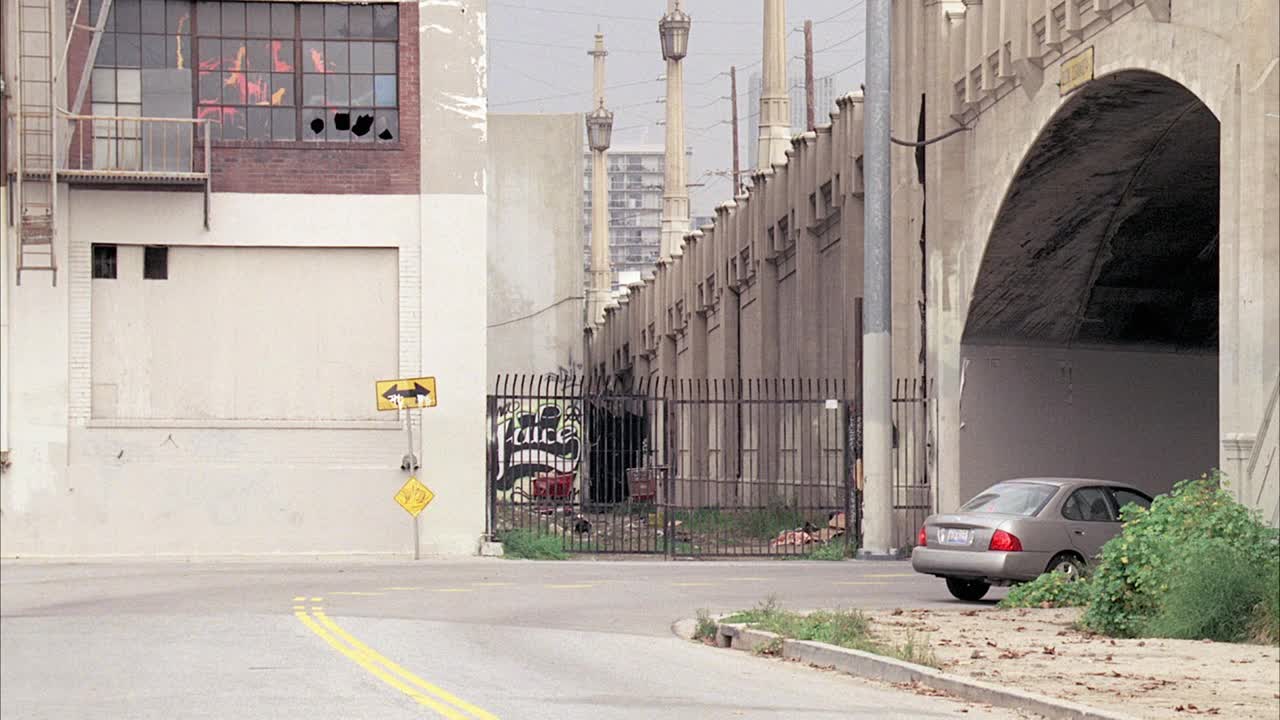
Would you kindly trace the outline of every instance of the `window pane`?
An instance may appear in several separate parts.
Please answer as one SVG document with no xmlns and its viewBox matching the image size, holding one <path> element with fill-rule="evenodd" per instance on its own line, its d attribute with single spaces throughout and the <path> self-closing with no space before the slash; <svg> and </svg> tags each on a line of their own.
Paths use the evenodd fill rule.
<svg viewBox="0 0 1280 720">
<path fill-rule="evenodd" d="M 303 103 L 307 105 L 323 105 L 325 101 L 325 93 L 324 82 L 325 76 L 316 74 L 305 74 L 303 81 Z"/>
<path fill-rule="evenodd" d="M 166 5 L 167 18 L 166 23 L 166 32 L 170 34 L 189 34 L 192 30 L 190 14 L 191 10 L 191 3 L 187 0 L 167 0 Z"/>
<path fill-rule="evenodd" d="M 268 37 L 271 33 L 270 10 L 269 4 L 261 2 L 251 2 L 246 5 L 246 34 L 251 37 Z"/>
<path fill-rule="evenodd" d="M 114 33 L 104 32 L 100 42 L 95 63 L 98 67 L 114 67 L 116 62 L 115 43 L 115 37 Z"/>
<path fill-rule="evenodd" d="M 355 73 L 373 73 L 373 54 L 372 43 L 366 42 L 351 42 L 350 47 L 349 56 L 350 72 Z"/>
<path fill-rule="evenodd" d="M 246 100 L 247 104 L 258 105 L 266 105 L 270 104 L 270 76 L 266 73 L 248 73 L 246 76 Z"/>
<path fill-rule="evenodd" d="M 348 20 L 348 6 L 336 4 L 325 4 L 325 38 L 345 38 L 349 37 Z"/>
<path fill-rule="evenodd" d="M 267 107 L 249 107 L 247 110 L 247 138 L 251 140 L 269 140 L 271 136 L 270 128 L 271 118 L 271 108 Z"/>
<path fill-rule="evenodd" d="M 328 116 L 328 125 L 325 139 L 332 142 L 346 142 L 351 140 L 351 135 L 350 131 L 351 127 L 350 114 L 349 110 L 344 108 L 332 110 Z"/>
<path fill-rule="evenodd" d="M 115 279 L 117 275 L 117 250 L 115 245 L 101 245 L 93 244 L 92 249 L 93 279 Z"/>
<path fill-rule="evenodd" d="M 346 73 L 350 71 L 348 43 L 341 41 L 329 41 L 325 43 L 325 53 L 324 58 L 326 67 L 328 72 Z"/>
<path fill-rule="evenodd" d="M 122 103 L 141 103 L 140 70 L 117 69 L 117 100 Z"/>
<path fill-rule="evenodd" d="M 374 72 L 379 73 L 397 73 L 396 43 L 386 42 L 373 43 L 374 65 Z"/>
<path fill-rule="evenodd" d="M 247 95 L 247 87 L 245 75 L 237 72 L 224 72 L 222 75 L 222 103 L 231 105 L 245 104 Z"/>
<path fill-rule="evenodd" d="M 303 111 L 302 122 L 303 122 L 302 135 L 304 140 L 323 140 L 324 138 L 327 125 L 325 118 L 326 110 L 318 108 L 308 108 Z"/>
<path fill-rule="evenodd" d="M 164 34 L 166 30 L 165 25 L 166 13 L 163 0 L 141 0 L 140 7 L 141 13 L 141 32 L 146 33 Z"/>
<path fill-rule="evenodd" d="M 222 35 L 226 37 L 242 37 L 245 33 L 245 2 L 222 2 Z"/>
<path fill-rule="evenodd" d="M 209 39 L 201 37 L 197 41 L 197 57 L 199 64 L 201 70 L 215 70 L 220 68 L 221 62 L 221 44 L 219 40 L 213 39 Z"/>
<path fill-rule="evenodd" d="M 291 41 L 274 40 L 271 42 L 272 62 L 272 69 L 277 72 L 290 72 L 294 70 L 294 43 Z"/>
<path fill-rule="evenodd" d="M 374 6 L 374 36 L 380 38 L 397 39 L 397 6 L 393 4 L 382 4 Z"/>
<path fill-rule="evenodd" d="M 166 41 L 166 67 L 184 69 L 190 67 L 190 40 L 189 36 L 169 36 Z"/>
<path fill-rule="evenodd" d="M 271 75 L 271 104 L 278 106 L 291 106 L 295 104 L 294 75 L 285 73 L 275 73 Z"/>
<path fill-rule="evenodd" d="M 375 112 L 375 121 L 374 130 L 378 140 L 391 142 L 399 140 L 398 112 L 394 111 L 380 111 Z"/>
<path fill-rule="evenodd" d="M 355 38 L 371 38 L 373 35 L 373 7 L 367 6 L 354 6 L 350 7 L 349 25 L 350 37 Z"/>
<path fill-rule="evenodd" d="M 271 3 L 271 34 L 280 37 L 291 37 L 294 33 L 294 8 L 292 5 L 283 3 Z"/>
<path fill-rule="evenodd" d="M 222 117 L 222 138 L 236 140 L 245 138 L 246 130 L 246 124 L 244 108 L 223 108 Z"/>
<path fill-rule="evenodd" d="M 270 52 L 268 41 L 264 40 L 250 40 L 246 42 L 246 69 L 253 71 L 268 71 L 271 69 Z"/>
<path fill-rule="evenodd" d="M 168 274 L 167 269 L 168 247 L 147 246 L 144 250 L 144 279 L 168 279 Z"/>
<path fill-rule="evenodd" d="M 166 66 L 166 38 L 162 35 L 142 35 L 141 39 L 142 67 L 149 68 L 162 68 Z"/>
<path fill-rule="evenodd" d="M 301 30 L 303 38 L 323 38 L 324 34 L 324 17 L 323 12 L 324 8 L 321 5 L 313 3 L 301 4 Z"/>
<path fill-rule="evenodd" d="M 1056 486 L 1031 483 L 1003 483 L 990 488 L 972 499 L 960 509 L 965 512 L 1021 515 L 1029 517 L 1037 514 L 1059 490 Z"/>
<path fill-rule="evenodd" d="M 141 49 L 140 36 L 129 34 L 116 34 L 116 67 L 140 67 Z"/>
<path fill-rule="evenodd" d="M 374 131 L 374 114 L 372 110 L 365 110 L 353 109 L 352 123 L 351 130 L 352 140 L 359 142 L 373 142 L 376 138 Z"/>
<path fill-rule="evenodd" d="M 198 103 L 204 105 L 218 105 L 221 101 L 221 83 L 222 75 L 218 72 L 202 72 L 198 73 Z"/>
<path fill-rule="evenodd" d="M 348 76 L 344 75 L 325 75 L 325 101 L 330 105 L 345 105 L 349 103 L 350 99 Z"/>
<path fill-rule="evenodd" d="M 373 76 L 369 75 L 353 75 L 350 79 L 351 105 L 358 107 L 372 107 L 374 98 Z"/>
<path fill-rule="evenodd" d="M 110 69 L 94 69 L 91 76 L 92 90 L 91 99 L 96 102 L 114 102 L 115 98 L 115 71 Z"/>
<path fill-rule="evenodd" d="M 305 72 L 316 72 L 320 73 L 327 72 L 326 61 L 324 51 L 324 43 L 321 41 L 313 41 L 309 40 L 303 42 L 303 64 Z"/>
<path fill-rule="evenodd" d="M 96 24 L 102 4 L 101 0 L 91 0 L 90 5 L 90 12 L 88 18 L 88 24 Z M 114 12 L 109 12 L 103 29 L 107 32 L 111 32 L 114 28 Z"/>
<path fill-rule="evenodd" d="M 396 77 L 393 75 L 377 75 L 375 82 L 375 105 L 379 107 L 395 107 L 397 103 L 396 86 Z"/>
<path fill-rule="evenodd" d="M 115 135 L 114 126 L 114 122 L 109 120 L 95 120 L 93 123 L 93 135 L 96 137 L 112 137 Z M 101 103 L 95 102 L 93 105 L 93 115 L 100 117 L 108 117 L 116 115 L 116 106 L 111 103 Z"/>
<path fill-rule="evenodd" d="M 295 140 L 295 133 L 296 112 L 292 109 L 286 109 L 272 108 L 271 129 L 271 136 L 273 140 Z"/>
<path fill-rule="evenodd" d="M 120 0 L 114 3 L 112 12 L 115 16 L 115 29 L 119 32 L 129 32 L 136 33 L 140 31 L 140 8 L 138 0 Z"/>
<path fill-rule="evenodd" d="M 216 36 L 221 34 L 220 2 L 197 2 L 196 7 L 196 19 L 200 36 L 209 35 Z"/>
</svg>

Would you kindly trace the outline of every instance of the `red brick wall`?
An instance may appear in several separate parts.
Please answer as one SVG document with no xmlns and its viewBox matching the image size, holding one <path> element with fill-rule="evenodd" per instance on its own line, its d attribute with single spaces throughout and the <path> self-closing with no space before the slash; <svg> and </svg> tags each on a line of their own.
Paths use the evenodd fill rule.
<svg viewBox="0 0 1280 720">
<path fill-rule="evenodd" d="M 316 142 L 215 141 L 212 154 L 212 184 L 214 192 L 271 193 L 393 194 L 415 194 L 419 193 L 420 149 L 420 102 L 418 8 L 416 3 L 399 3 L 399 124 L 401 132 L 398 143 L 359 144 Z"/>
</svg>

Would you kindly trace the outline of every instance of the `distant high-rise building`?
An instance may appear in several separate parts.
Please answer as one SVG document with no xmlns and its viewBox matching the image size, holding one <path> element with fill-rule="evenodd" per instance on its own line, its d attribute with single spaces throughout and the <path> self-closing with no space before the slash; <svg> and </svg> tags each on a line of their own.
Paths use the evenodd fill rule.
<svg viewBox="0 0 1280 720">
<path fill-rule="evenodd" d="M 610 259 L 613 285 L 617 288 L 619 273 L 633 273 L 651 270 L 658 259 L 660 244 L 661 214 L 664 183 L 664 149 L 662 145 L 615 146 L 608 150 Z M 589 270 L 591 237 L 591 163 L 586 162 L 584 179 L 584 271 Z"/>
<path fill-rule="evenodd" d="M 804 61 L 793 59 L 788 66 L 788 80 L 790 107 L 790 122 L 793 135 L 806 130 L 806 91 L 804 85 Z M 744 170 L 749 170 L 757 167 L 759 130 L 759 107 L 762 90 L 762 77 L 758 72 L 750 75 L 748 92 L 749 112 L 742 114 L 746 118 L 747 151 L 748 163 Z M 830 123 L 830 114 L 835 107 L 834 77 L 814 77 L 815 124 L 822 125 Z"/>
</svg>

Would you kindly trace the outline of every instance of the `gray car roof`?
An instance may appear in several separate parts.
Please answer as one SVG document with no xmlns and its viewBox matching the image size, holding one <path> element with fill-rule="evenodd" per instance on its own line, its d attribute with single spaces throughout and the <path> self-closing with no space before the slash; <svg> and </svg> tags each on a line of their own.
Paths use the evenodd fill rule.
<svg viewBox="0 0 1280 720">
<path fill-rule="evenodd" d="M 1035 483 L 1060 486 L 1091 485 L 1132 488 L 1133 484 L 1115 481 L 1087 478 L 1041 477 L 1027 477 L 1023 478 L 1011 478 L 1000 482 L 1018 482 Z"/>
</svg>

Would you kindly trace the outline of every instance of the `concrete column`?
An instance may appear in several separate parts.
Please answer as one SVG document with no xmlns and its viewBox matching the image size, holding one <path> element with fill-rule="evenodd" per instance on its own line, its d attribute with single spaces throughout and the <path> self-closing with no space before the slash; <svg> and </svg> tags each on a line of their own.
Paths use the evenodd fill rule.
<svg viewBox="0 0 1280 720">
<path fill-rule="evenodd" d="M 587 315 L 589 324 L 598 326 L 603 322 L 604 307 L 608 302 L 611 285 L 609 247 L 609 212 L 608 203 L 607 150 L 592 150 L 592 221 L 590 283 Z M 606 53 L 603 33 L 596 32 L 594 49 L 589 52 L 594 61 L 593 109 L 604 108 L 605 66 Z"/>
<path fill-rule="evenodd" d="M 759 112 L 759 134 L 758 169 L 767 170 L 775 164 L 786 163 L 786 151 L 790 145 L 790 108 L 787 78 L 786 47 L 786 0 L 763 0 L 763 28 L 762 87 Z"/>
<path fill-rule="evenodd" d="M 689 204 L 685 147 L 684 108 L 684 87 L 682 59 L 666 59 L 666 106 L 663 206 L 660 235 L 660 259 L 670 259 L 679 255 L 684 236 L 689 230 Z M 668 14 L 679 8 L 679 0 L 668 0 Z"/>
</svg>

